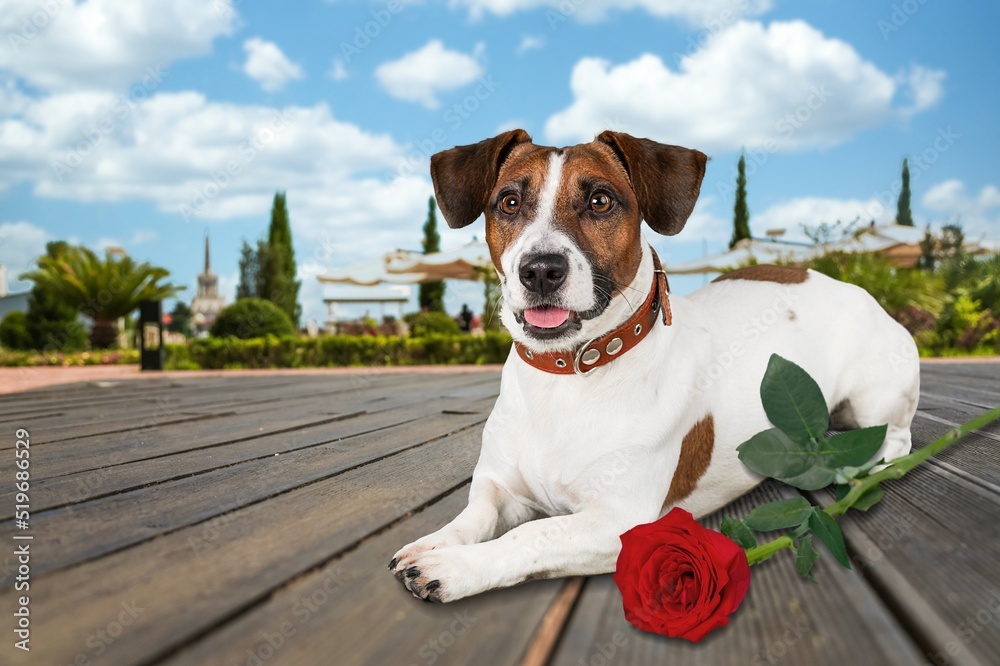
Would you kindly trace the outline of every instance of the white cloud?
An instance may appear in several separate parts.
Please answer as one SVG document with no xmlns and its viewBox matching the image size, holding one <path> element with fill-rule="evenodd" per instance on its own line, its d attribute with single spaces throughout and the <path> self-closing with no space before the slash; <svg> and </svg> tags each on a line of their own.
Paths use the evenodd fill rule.
<svg viewBox="0 0 1000 666">
<path fill-rule="evenodd" d="M 480 19 L 487 13 L 505 16 L 521 11 L 545 9 L 548 22 L 553 29 L 568 19 L 590 22 L 604 18 L 613 10 L 642 10 L 660 18 L 679 18 L 693 23 L 709 25 L 713 21 L 729 22 L 740 16 L 760 15 L 770 9 L 773 4 L 771 0 L 702 0 L 695 2 L 688 0 L 450 0 L 450 6 L 458 8 L 467 8 L 472 19 Z"/>
<path fill-rule="evenodd" d="M 944 216 L 942 223 L 960 222 L 968 238 L 976 238 L 983 236 L 993 240 L 1000 239 L 1000 189 L 993 185 L 984 186 L 976 195 L 969 195 L 964 184 L 961 180 L 951 179 L 931 187 L 920 200 L 923 206 Z"/>
<path fill-rule="evenodd" d="M 542 49 L 545 45 L 545 41 L 544 38 L 532 35 L 525 35 L 516 49 L 517 54 L 522 54 L 529 51 Z"/>
<path fill-rule="evenodd" d="M 300 66 L 290 61 L 275 43 L 266 41 L 258 37 L 254 37 L 245 41 L 243 46 L 247 57 L 243 67 L 244 73 L 257 82 L 264 91 L 273 92 L 280 90 L 290 80 L 302 78 L 302 71 Z"/>
<path fill-rule="evenodd" d="M 345 80 L 350 77 L 343 60 L 339 58 L 334 60 L 330 71 L 328 75 L 334 80 L 339 82 Z"/>
<path fill-rule="evenodd" d="M 91 88 L 118 88 L 143 77 L 147 68 L 164 69 L 174 60 L 208 53 L 215 38 L 221 35 L 231 35 L 235 27 L 236 14 L 229 2 L 194 0 L 151 0 L 140 2 L 121 2 L 117 0 L 89 0 L 80 3 L 61 0 L 42 2 L 35 0 L 6 0 L 0 16 L 0 31 L 6 43 L 0 51 L 0 70 L 32 85 L 51 90 Z"/>
<path fill-rule="evenodd" d="M 11 293 L 19 293 L 30 289 L 31 283 L 18 280 L 18 275 L 32 268 L 35 260 L 45 252 L 45 245 L 51 238 L 46 231 L 26 221 L 0 223 L 0 263 L 7 268 L 8 288 Z"/>
<path fill-rule="evenodd" d="M 147 229 L 136 229 L 133 234 L 130 240 L 130 245 L 140 245 L 152 242 L 159 239 L 159 234 L 155 231 Z"/>
<path fill-rule="evenodd" d="M 123 118 L 111 111 L 120 100 L 111 93 L 68 92 L 25 101 L 20 113 L 6 117 L 0 109 L 0 191 L 17 183 L 30 183 L 36 196 L 81 202 L 149 201 L 184 225 L 184 214 L 193 222 L 251 217 L 265 220 L 276 188 L 287 189 L 297 251 L 321 267 L 348 264 L 395 247 L 419 248 L 420 226 L 432 188 L 426 176 L 402 178 L 396 176 L 408 162 L 411 146 L 396 143 L 389 135 L 369 132 L 334 117 L 326 104 L 282 109 L 208 101 L 204 95 L 192 92 L 160 93 L 122 108 Z M 128 247 L 155 240 L 146 232 L 116 239 Z M 114 121 L 101 132 L 100 121 L 109 115 Z"/>
<path fill-rule="evenodd" d="M 431 40 L 422 48 L 406 54 L 399 59 L 380 64 L 375 71 L 376 80 L 389 95 L 402 100 L 419 103 L 431 109 L 441 106 L 436 94 L 461 87 L 475 80 L 485 72 L 477 59 L 483 48 L 477 45 L 476 53 L 471 55 L 447 49 L 440 40 Z"/>
<path fill-rule="evenodd" d="M 901 108 L 901 113 L 905 116 L 913 115 L 933 106 L 944 96 L 944 81 L 947 74 L 943 71 L 930 69 L 920 66 L 914 66 L 909 70 L 902 73 L 898 78 L 901 85 L 911 98 L 910 105 Z"/>
<path fill-rule="evenodd" d="M 890 209 L 882 205 L 876 198 L 864 199 L 845 199 L 822 197 L 800 197 L 774 204 L 755 216 L 751 210 L 751 229 L 755 237 L 762 237 L 770 230 L 784 229 L 786 233 L 781 238 L 785 240 L 804 241 L 809 239 L 803 231 L 803 227 L 814 229 L 822 224 L 833 225 L 840 221 L 842 229 L 856 221 L 860 225 L 867 225 L 873 218 L 877 224 L 891 223 L 895 216 L 895 205 Z"/>
<path fill-rule="evenodd" d="M 860 130 L 878 124 L 900 113 L 892 104 L 899 93 L 909 94 L 918 100 L 912 108 L 923 108 L 939 94 L 932 89 L 943 74 L 922 69 L 902 84 L 861 57 L 850 44 L 828 37 L 802 21 L 762 23 L 739 22 L 709 38 L 702 49 L 680 59 L 676 70 L 655 55 L 646 54 L 619 66 L 599 58 L 584 58 L 575 65 L 571 78 L 573 104 L 547 119 L 546 134 L 550 140 L 560 142 L 587 140 L 610 125 L 628 132 L 710 151 L 763 147 L 773 151 L 838 144 Z"/>
</svg>

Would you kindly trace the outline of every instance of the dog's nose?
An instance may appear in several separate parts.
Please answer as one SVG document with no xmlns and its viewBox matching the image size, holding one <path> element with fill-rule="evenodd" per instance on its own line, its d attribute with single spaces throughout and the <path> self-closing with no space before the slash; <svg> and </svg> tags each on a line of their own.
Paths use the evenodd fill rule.
<svg viewBox="0 0 1000 666">
<path fill-rule="evenodd" d="M 522 261 L 519 270 L 519 277 L 522 284 L 531 292 L 543 296 L 553 293 L 562 285 L 568 272 L 568 260 L 561 254 L 543 254 L 528 257 Z"/>
</svg>

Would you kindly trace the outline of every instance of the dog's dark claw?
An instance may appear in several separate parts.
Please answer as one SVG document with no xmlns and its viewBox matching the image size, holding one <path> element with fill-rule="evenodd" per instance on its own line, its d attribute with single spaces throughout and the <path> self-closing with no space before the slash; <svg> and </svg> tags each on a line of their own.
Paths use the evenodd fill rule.
<svg viewBox="0 0 1000 666">
<path fill-rule="evenodd" d="M 419 571 L 416 566 L 408 568 L 405 572 L 405 576 L 409 578 L 413 578 L 419 575 Z"/>
<path fill-rule="evenodd" d="M 432 580 L 424 586 L 424 589 L 429 592 L 436 590 L 440 587 L 440 580 Z"/>
<path fill-rule="evenodd" d="M 397 563 L 397 559 L 393 558 L 390 562 L 388 566 L 388 570 L 393 570 L 395 567 Z"/>
</svg>

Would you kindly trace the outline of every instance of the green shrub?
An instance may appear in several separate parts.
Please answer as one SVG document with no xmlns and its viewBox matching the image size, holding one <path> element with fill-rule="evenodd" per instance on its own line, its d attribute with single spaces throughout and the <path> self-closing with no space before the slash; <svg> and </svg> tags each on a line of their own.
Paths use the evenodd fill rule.
<svg viewBox="0 0 1000 666">
<path fill-rule="evenodd" d="M 808 267 L 834 278 L 865 288 L 887 312 L 894 316 L 907 308 L 916 307 L 937 316 L 943 308 L 946 295 L 942 281 L 937 275 L 916 269 L 895 267 L 887 258 L 871 253 L 854 253 L 834 252 L 818 257 L 811 261 Z"/>
<path fill-rule="evenodd" d="M 269 301 L 255 298 L 244 298 L 227 307 L 220 312 L 211 330 L 211 335 L 217 338 L 237 338 L 245 340 L 270 336 L 289 336 L 294 334 L 295 330 L 291 320 L 285 312 Z"/>
<path fill-rule="evenodd" d="M 25 350 L 30 349 L 34 346 L 30 335 L 28 331 L 28 322 L 26 314 L 20 311 L 12 311 L 5 316 L 0 324 L 0 346 L 9 350 Z"/>
<path fill-rule="evenodd" d="M 166 369 L 289 368 L 316 367 L 393 366 L 436 364 L 492 364 L 505 362 L 510 349 L 511 337 L 505 333 L 488 333 L 484 336 L 456 335 L 429 335 L 421 338 L 388 336 L 354 336 L 340 335 L 311 338 L 270 336 L 245 340 L 234 338 L 212 338 L 195 340 L 186 345 L 167 346 Z"/>
<path fill-rule="evenodd" d="M 410 327 L 410 336 L 415 337 L 422 337 L 433 334 L 454 335 L 461 333 L 461 329 L 456 321 L 444 312 L 419 312 L 405 318 Z"/>
</svg>

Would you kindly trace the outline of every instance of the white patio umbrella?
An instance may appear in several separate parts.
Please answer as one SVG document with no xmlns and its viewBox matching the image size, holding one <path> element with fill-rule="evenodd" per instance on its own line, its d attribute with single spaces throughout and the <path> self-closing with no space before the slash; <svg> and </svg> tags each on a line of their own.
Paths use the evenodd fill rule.
<svg viewBox="0 0 1000 666">
<path fill-rule="evenodd" d="M 427 276 L 422 273 L 397 272 L 393 273 L 388 273 L 389 258 L 393 253 L 363 261 L 345 268 L 332 270 L 318 276 L 318 280 L 322 283 L 345 284 L 364 286 L 372 286 L 384 283 L 397 284 L 415 284 L 426 280 Z"/>
<path fill-rule="evenodd" d="M 478 268 L 490 268 L 492 264 L 488 248 L 485 242 L 473 241 L 453 250 L 429 254 L 399 251 L 386 256 L 387 260 L 386 273 L 391 274 L 424 274 L 426 280 L 457 279 L 474 281 L 479 280 Z"/>
</svg>

